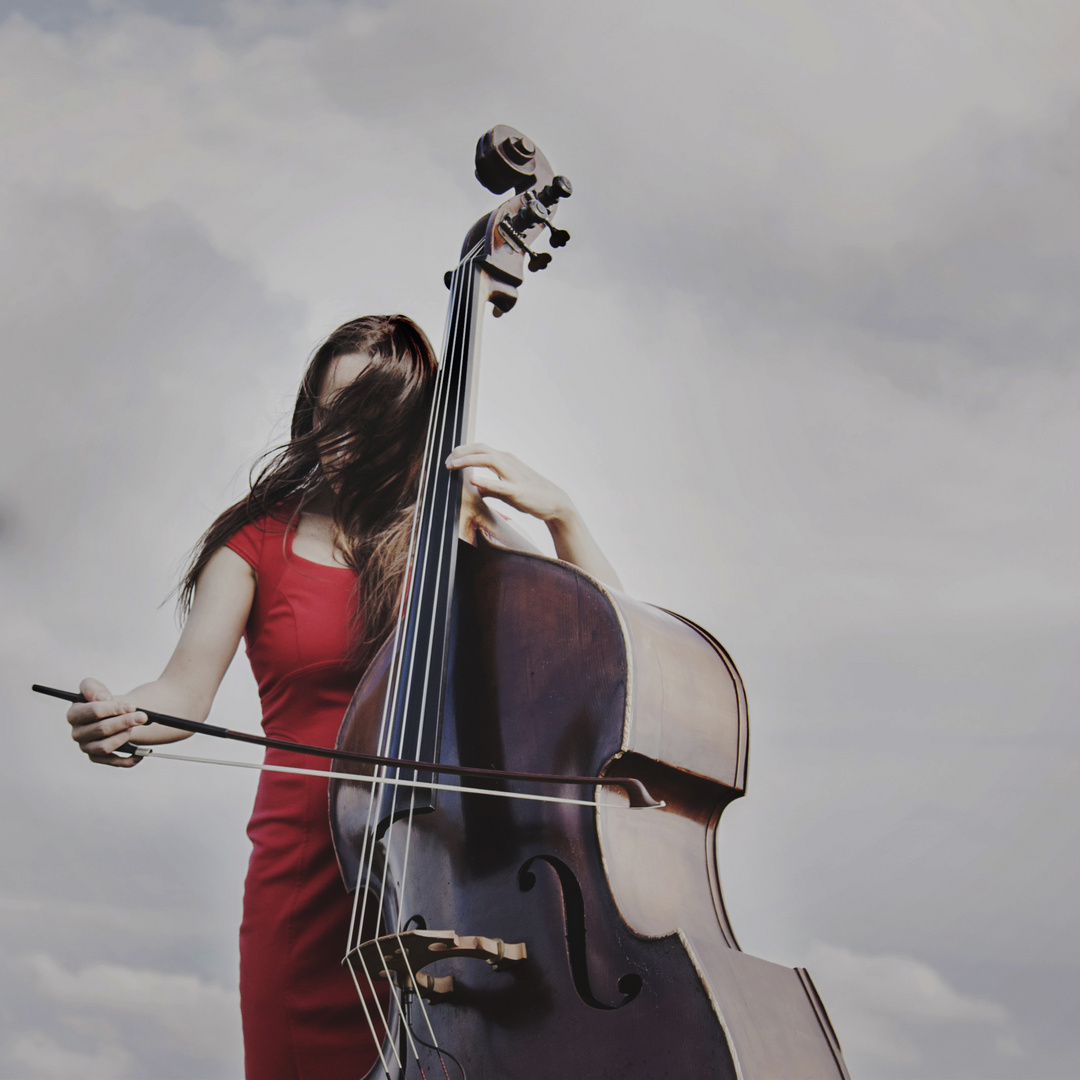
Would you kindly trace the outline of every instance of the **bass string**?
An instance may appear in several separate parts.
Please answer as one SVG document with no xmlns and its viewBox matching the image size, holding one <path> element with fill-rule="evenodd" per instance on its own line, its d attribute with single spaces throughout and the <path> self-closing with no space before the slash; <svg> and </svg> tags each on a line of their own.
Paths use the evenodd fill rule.
<svg viewBox="0 0 1080 1080">
<path fill-rule="evenodd" d="M 442 450 L 446 450 L 445 426 L 448 419 L 453 420 L 450 441 L 456 443 L 461 436 L 468 386 L 468 361 L 474 340 L 476 314 L 473 305 L 477 274 L 475 266 L 469 266 L 465 301 L 460 315 L 459 333 L 463 336 L 457 351 L 456 389 L 452 381 L 448 401 L 453 401 L 453 411 L 447 408 L 443 418 L 443 441 Z M 431 692 L 442 694 L 441 678 L 433 689 L 430 679 L 434 670 L 436 626 L 434 622 L 429 629 L 423 687 L 419 712 L 419 721 L 414 752 L 418 759 L 421 755 L 425 725 L 431 712 L 429 701 Z M 453 553 L 447 553 L 446 546 L 457 544 L 457 508 L 449 497 L 444 508 L 439 537 L 439 556 L 435 561 L 437 572 L 436 591 L 443 571 Z M 402 861 L 400 890 L 404 891 L 407 878 L 415 809 L 415 793 L 410 790 Z M 399 910 L 395 933 L 411 982 L 416 983 L 401 936 L 401 914 Z M 420 1011 L 438 1053 L 438 1044 L 427 1007 L 422 998 L 417 994 Z M 392 792 L 392 817 L 396 815 L 397 791 Z M 449 620 L 449 604 L 443 617 Z M 399 750 L 404 755 L 405 749 L 403 740 Z M 401 739 L 407 735 L 403 726 Z M 440 1052 L 440 1062 L 445 1069 Z"/>
<path fill-rule="evenodd" d="M 403 605 L 400 609 L 391 660 L 392 668 L 380 723 L 379 747 L 382 754 L 389 754 L 394 714 L 393 707 L 400 693 L 403 653 L 409 649 L 410 639 L 408 628 L 416 617 L 413 598 L 422 592 L 424 570 L 421 562 L 421 580 L 411 582 L 416 588 L 410 588 L 408 577 L 403 584 Z M 356 928 L 355 945 L 360 946 L 370 899 L 376 849 L 373 835 L 376 809 L 383 801 L 384 785 L 373 786 L 370 797 L 359 866 L 358 879 L 353 901 L 353 923 Z M 421 494 L 426 494 L 432 456 L 432 444 L 437 423 L 435 409 L 429 421 L 420 486 Z M 390 1025 L 375 988 L 373 975 L 361 953 L 357 955 L 384 1030 L 389 1036 Z M 423 529 L 418 512 L 414 517 L 413 535 L 410 539 L 409 576 L 414 575 L 417 564 L 416 544 L 422 543 Z M 381 926 L 385 900 L 386 868 L 384 864 L 375 912 L 374 938 L 381 936 Z M 446 365 L 442 364 L 437 375 L 435 394 L 436 406 L 443 399 L 442 386 L 446 373 Z M 402 1002 L 394 990 L 393 983 L 388 982 L 400 1023 L 406 1027 Z M 402 1064 L 394 1039 L 388 1039 L 390 1048 L 400 1068 Z M 374 1026 L 368 1013 L 369 1028 L 377 1043 L 384 1038 Z M 386 957 L 377 945 L 381 970 L 386 970 Z M 351 928 L 347 952 L 351 952 L 354 941 Z M 363 898 L 358 917 L 356 907 L 362 890 Z M 377 774 L 387 776 L 387 770 L 382 767 Z M 413 1044 L 411 1048 L 416 1057 L 416 1048 Z M 357 990 L 363 995 L 358 983 Z"/>
<path fill-rule="evenodd" d="M 351 959 L 347 959 L 346 965 L 357 992 L 367 1025 L 372 1036 L 381 1065 L 388 1080 L 390 1076 L 390 1068 L 383 1049 L 384 1042 L 389 1041 L 390 1049 L 399 1068 L 403 1066 L 393 1040 L 385 1040 L 378 1032 L 378 1028 L 373 1019 Z M 382 1012 L 380 1005 L 379 1009 L 380 1019 L 383 1025 L 383 1030 L 388 1031 Z M 377 996 L 375 1002 L 378 1007 Z"/>
<path fill-rule="evenodd" d="M 406 575 L 403 579 L 391 650 L 391 668 L 380 721 L 377 748 L 379 755 L 390 756 L 390 739 L 392 728 L 388 713 L 398 691 L 403 644 L 403 628 L 411 616 L 414 590 L 410 588 L 417 559 L 416 546 L 419 542 L 420 516 L 418 511 L 413 518 L 410 533 Z M 437 424 L 436 410 L 433 409 L 428 421 L 418 486 L 418 491 L 422 496 L 426 489 L 432 451 L 432 442 Z M 365 862 L 368 841 L 373 823 L 372 818 L 378 792 L 374 791 L 369 805 L 359 864 L 362 869 Z M 351 950 L 354 932 L 362 932 L 356 928 L 357 908 L 356 902 L 361 892 L 357 881 L 347 944 Z M 437 371 L 433 400 L 437 404 L 441 397 L 441 388 L 445 373 L 445 363 Z M 452 306 L 448 309 L 443 341 L 444 357 L 447 349 L 453 311 Z M 389 771 L 384 767 L 378 767 L 375 776 L 385 776 Z"/>
<path fill-rule="evenodd" d="M 423 531 L 419 513 L 414 518 L 410 541 L 409 571 L 403 583 L 391 657 L 391 670 L 380 723 L 379 752 L 388 756 L 391 751 L 390 739 L 392 732 L 391 709 L 399 694 L 403 657 L 408 645 L 403 628 L 414 618 L 413 598 L 423 585 L 426 568 L 421 561 L 421 578 L 418 582 L 413 576 L 418 560 L 417 544 L 421 543 Z M 442 385 L 446 371 L 445 363 L 438 371 L 434 397 L 437 408 L 432 411 L 428 424 L 419 490 L 425 492 L 432 453 L 432 444 L 438 424 L 438 406 L 442 399 Z M 367 828 L 365 832 L 361 858 L 363 864 L 371 829 L 376 802 L 369 803 Z M 448 313 L 447 336 L 450 331 L 451 309 Z M 378 772 L 385 777 L 388 770 L 381 767 Z M 448 342 L 448 336 L 444 341 L 444 355 Z"/>
<path fill-rule="evenodd" d="M 368 1008 L 350 956 L 354 944 L 360 946 L 369 901 L 375 853 L 373 835 L 375 807 L 382 801 L 383 785 L 373 785 L 370 795 L 354 894 L 346 953 L 349 969 L 362 1003 L 369 1028 L 377 1047 L 384 1043 L 384 1036 L 377 1028 Z M 383 705 L 378 742 L 379 753 L 385 755 L 389 753 L 391 729 L 390 710 L 399 688 L 403 630 L 411 615 L 414 590 L 409 587 L 416 564 L 416 548 L 420 526 L 420 513 L 414 516 L 410 537 L 410 551 L 394 634 L 391 658 L 391 675 Z M 426 490 L 436 419 L 434 409 L 428 421 L 421 475 L 417 489 L 422 493 Z M 390 1026 L 374 987 L 374 979 L 362 955 L 357 955 L 378 1013 L 382 1031 L 389 1034 Z M 437 372 L 434 399 L 437 404 L 441 397 L 441 387 L 445 374 L 445 363 Z M 399 1068 L 402 1064 L 394 1039 L 388 1039 L 390 1048 Z M 381 902 L 377 909 L 374 937 L 380 936 Z M 388 770 L 382 766 L 376 772 L 376 777 L 387 775 Z M 380 1058 L 386 1069 L 386 1063 L 380 1049 Z M 358 912 L 361 893 L 364 900 Z M 371 850 L 370 861 L 368 855 L 369 845 Z M 448 311 L 448 332 L 450 315 Z"/>
<path fill-rule="evenodd" d="M 468 383 L 468 362 L 473 341 L 475 317 L 474 300 L 477 276 L 476 266 L 469 261 L 461 271 L 466 278 L 463 302 L 457 304 L 456 321 L 457 348 L 451 353 L 455 363 L 451 369 L 451 355 L 447 359 L 448 379 L 447 406 L 442 415 L 440 456 L 460 440 Z M 434 689 L 430 681 L 438 660 L 441 674 L 441 655 L 437 657 L 434 653 L 437 623 L 434 619 L 429 629 L 415 751 L 419 759 L 424 737 L 424 728 L 429 719 L 431 691 L 441 695 L 441 677 Z M 439 551 L 434 563 L 436 567 L 436 595 L 443 586 L 449 595 L 450 580 L 442 585 L 442 574 L 454 552 L 447 552 L 447 545 L 456 545 L 459 508 L 449 496 L 443 508 L 438 537 Z M 410 791 L 402 862 L 400 890 L 404 890 L 407 878 L 415 809 L 415 795 Z M 437 1049 L 437 1040 L 424 999 L 417 995 L 421 1015 Z M 400 938 L 402 914 L 399 910 L 395 932 L 409 972 L 410 982 L 415 983 L 415 976 Z M 393 811 L 391 816 L 396 816 L 397 790 L 392 793 Z M 404 753 L 406 732 L 403 725 L 400 748 Z M 449 443 L 446 430 L 448 421 L 451 425 Z M 449 620 L 449 604 L 442 617 Z M 429 531 L 429 543 L 435 542 L 433 533 Z"/>
<path fill-rule="evenodd" d="M 471 342 L 476 269 L 470 262 L 462 272 L 467 278 L 462 300 L 457 302 L 455 330 L 446 364 L 447 374 L 446 404 L 440 420 L 440 464 L 442 456 L 459 437 L 467 387 L 467 364 Z M 441 589 L 450 585 L 450 581 L 443 582 L 443 571 L 453 553 L 447 553 L 447 545 L 457 544 L 457 508 L 448 496 L 442 510 L 442 519 L 437 530 L 429 527 L 427 538 L 429 549 L 425 554 L 425 563 L 435 567 L 434 595 L 438 596 Z M 438 606 L 432 612 L 422 672 L 423 682 L 419 706 L 415 756 L 419 759 L 430 711 L 431 678 L 437 658 L 435 653 L 438 624 Z M 415 794 L 410 790 L 399 891 L 403 891 L 406 883 L 415 808 Z M 394 932 L 409 976 L 410 985 L 415 985 L 415 978 L 401 936 L 402 911 L 398 910 Z M 438 1043 L 426 1004 L 421 996 L 416 995 L 420 1012 L 438 1053 Z M 390 820 L 398 814 L 398 791 L 391 792 Z M 404 754 L 407 731 L 403 723 L 400 735 L 399 754 Z M 411 658 L 413 673 L 416 668 L 417 656 L 415 650 Z M 391 832 L 388 836 L 387 848 L 394 844 L 395 838 Z M 437 556 L 432 558 L 430 547 L 437 542 Z M 412 694 L 413 682 L 410 678 L 406 694 Z M 433 526 L 437 507 L 433 504 L 431 510 Z M 448 606 L 442 617 L 449 618 Z M 436 693 L 442 691 L 440 679 Z M 463 294 L 459 289 L 455 300 Z M 450 427 L 448 443 L 447 436 L 448 423 Z"/>
<path fill-rule="evenodd" d="M 401 740 L 406 736 L 404 720 L 407 715 L 408 701 L 417 661 L 417 628 L 415 624 L 426 586 L 427 567 L 430 562 L 427 556 L 433 541 L 434 516 L 437 512 L 433 498 L 425 497 L 424 522 L 418 512 L 414 519 L 414 535 L 409 542 L 412 549 L 409 565 L 410 574 L 415 573 L 419 564 L 420 580 L 403 582 L 403 594 L 396 626 L 391 678 L 384 704 L 379 743 L 382 753 L 387 753 L 393 729 L 394 707 L 401 699 L 402 678 L 407 675 L 405 700 L 401 703 L 402 717 Z M 467 314 L 471 306 L 474 273 L 468 275 L 467 287 L 464 291 L 459 287 L 466 268 L 471 269 L 471 259 L 480 248 L 477 244 L 454 272 L 454 301 L 448 314 L 444 351 L 444 361 L 438 373 L 435 391 L 435 403 L 428 429 L 421 479 L 421 491 L 428 497 L 434 473 L 437 477 L 442 454 L 432 453 L 436 440 L 440 451 L 444 450 L 450 399 L 461 395 L 461 385 L 457 395 L 447 393 L 446 387 L 456 373 L 460 375 L 461 363 L 455 363 L 455 354 L 460 352 L 461 318 L 463 309 Z M 370 898 L 376 852 L 373 832 L 375 808 L 382 803 L 385 786 L 373 786 L 362 844 L 361 867 L 354 896 L 349 939 L 349 951 L 362 933 Z M 391 982 L 390 990 L 399 1020 L 402 1024 L 414 1057 L 417 1052 L 399 995 Z M 374 976 L 360 955 L 365 979 L 371 990 L 384 1030 L 389 1032 L 389 1024 L 375 993 Z M 375 908 L 376 924 L 381 923 L 385 911 L 386 871 L 384 867 Z M 452 508 L 447 505 L 443 507 L 440 554 L 444 551 L 447 520 Z M 437 1042 L 423 998 L 418 998 L 421 1012 L 437 1049 Z M 427 677 L 421 704 L 419 741 L 423 736 L 423 724 L 426 711 Z M 367 1015 L 369 1026 L 377 1043 L 383 1042 L 371 1016 Z M 434 632 L 434 625 L 428 635 L 427 665 L 429 669 Z M 396 784 L 391 799 L 391 820 L 397 813 Z M 411 795 L 409 805 L 409 828 L 416 799 Z M 395 921 L 395 933 L 400 941 L 400 912 Z M 389 1040 L 391 1050 L 401 1066 L 393 1039 Z M 409 982 L 415 986 L 415 974 L 409 967 Z M 461 404 L 460 399 L 454 411 L 459 419 Z M 385 956 L 379 947 L 379 953 L 385 970 Z M 387 769 L 379 769 L 379 775 L 387 776 Z M 390 833 L 386 846 L 394 842 Z M 377 924 L 375 936 L 379 936 Z M 406 663 L 405 652 L 409 654 Z"/>
<path fill-rule="evenodd" d="M 460 382 L 461 364 L 455 360 L 463 354 L 461 338 L 462 331 L 461 316 L 462 310 L 468 311 L 471 298 L 469 288 L 463 294 L 460 286 L 461 270 L 455 283 L 455 308 L 451 334 L 447 341 L 446 360 L 442 368 L 445 380 L 438 398 L 438 454 L 428 456 L 433 474 L 429 479 L 425 511 L 428 516 L 420 542 L 426 550 L 416 552 L 420 564 L 420 579 L 416 584 L 415 595 L 419 596 L 422 604 L 427 585 L 426 576 L 427 568 L 433 563 L 430 557 L 431 546 L 435 543 L 438 481 L 443 474 L 439 466 L 448 447 L 446 441 L 446 425 L 451 413 L 450 404 L 455 396 L 452 391 L 455 378 Z M 408 716 L 412 691 L 415 685 L 416 665 L 420 656 L 427 660 L 423 668 L 424 684 L 420 704 L 419 716 L 418 747 L 422 744 L 424 723 L 426 718 L 428 685 L 438 610 L 437 599 L 441 585 L 443 558 L 435 560 L 436 577 L 433 593 L 436 599 L 433 603 L 432 622 L 429 630 L 426 654 L 417 648 L 418 628 L 415 623 L 420 614 L 415 610 L 411 611 L 412 624 L 406 646 L 409 650 L 407 679 L 403 696 L 400 681 L 404 667 L 398 674 L 393 696 L 387 695 L 400 709 L 401 725 L 398 748 L 400 757 L 407 733 L 405 722 Z M 409 1048 L 418 1061 L 418 1054 L 401 994 L 390 988 Z M 412 970 L 400 936 L 402 912 L 398 911 L 394 920 L 394 931 L 408 975 L 408 987 L 415 987 L 415 974 Z M 446 528 L 451 510 L 449 497 L 443 507 L 439 544 L 439 555 L 443 556 L 446 540 Z M 387 874 L 384 867 L 376 910 L 380 919 L 386 908 Z M 418 997 L 420 1011 L 438 1054 L 437 1040 L 424 1000 Z M 398 815 L 397 789 L 391 793 L 389 817 L 392 822 Z M 392 831 L 388 836 L 386 845 L 388 857 L 395 838 Z M 416 798 L 410 794 L 409 811 L 410 825 Z M 398 885 L 399 895 L 404 883 L 404 867 L 401 881 Z M 386 963 L 381 947 L 377 947 L 381 959 Z M 472 274 L 467 284 L 472 285 Z M 416 757 L 422 757 L 418 749 Z M 406 836 L 412 835 L 407 829 Z"/>
<path fill-rule="evenodd" d="M 391 675 L 383 705 L 378 744 L 381 754 L 389 754 L 392 726 L 392 705 L 397 699 L 400 688 L 402 654 L 408 643 L 405 627 L 414 618 L 413 598 L 423 582 L 411 580 L 417 564 L 417 545 L 420 541 L 420 512 L 414 518 L 410 541 L 410 554 L 406 579 L 403 586 L 391 657 Z M 381 804 L 385 786 L 374 785 L 370 796 L 359 864 L 358 877 L 353 899 L 353 910 L 346 956 L 352 951 L 353 944 L 360 945 L 370 896 L 375 854 L 375 846 L 373 836 L 375 807 Z M 437 424 L 437 407 L 429 418 L 419 489 L 422 495 L 426 492 L 432 456 L 432 445 Z M 375 990 L 374 979 L 362 955 L 357 954 L 385 1032 L 389 1033 L 390 1027 Z M 445 362 L 438 371 L 434 396 L 436 407 L 443 398 L 442 387 L 446 372 Z M 385 891 L 380 889 L 380 900 L 376 907 L 374 938 L 379 937 Z M 374 1040 L 378 1043 L 384 1041 L 367 1013 L 368 1023 Z M 390 1039 L 389 1044 L 399 1067 L 401 1063 L 394 1040 Z M 399 1018 L 404 1021 L 400 1002 L 395 995 Z M 386 777 L 388 770 L 384 767 L 377 770 L 377 776 Z M 357 907 L 362 891 L 363 898 L 358 917 Z M 349 966 L 355 982 L 356 976 L 350 959 Z M 385 956 L 379 950 L 385 971 Z M 358 992 L 364 996 L 357 981 Z"/>
</svg>

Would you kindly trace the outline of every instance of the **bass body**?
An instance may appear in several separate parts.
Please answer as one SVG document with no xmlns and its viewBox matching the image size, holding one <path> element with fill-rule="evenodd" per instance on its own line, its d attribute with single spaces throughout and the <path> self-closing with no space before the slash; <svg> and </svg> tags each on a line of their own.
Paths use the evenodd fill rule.
<svg viewBox="0 0 1080 1080">
<path fill-rule="evenodd" d="M 597 805 L 520 800 L 440 790 L 422 812 L 409 812 L 410 796 L 373 806 L 368 784 L 331 782 L 331 820 L 346 884 L 361 883 L 380 910 L 383 941 L 353 951 L 368 976 L 390 978 L 417 1007 L 388 1014 L 382 1073 L 417 1080 L 440 1069 L 435 1044 L 463 1063 L 470 1080 L 657 1080 L 668 1077 L 726 1080 L 829 1080 L 847 1076 L 836 1040 L 809 976 L 741 954 L 724 910 L 716 858 L 716 830 L 723 808 L 745 791 L 748 729 L 743 685 L 729 657 L 713 638 L 686 620 L 608 590 L 569 564 L 496 547 L 482 540 L 458 549 L 438 750 L 439 762 L 511 771 L 638 777 L 664 807 L 627 810 L 622 792 L 596 788 Z M 387 647 L 361 681 L 342 728 L 339 749 L 376 753 L 391 663 Z M 589 800 L 579 788 L 548 789 L 544 793 Z"/>
</svg>

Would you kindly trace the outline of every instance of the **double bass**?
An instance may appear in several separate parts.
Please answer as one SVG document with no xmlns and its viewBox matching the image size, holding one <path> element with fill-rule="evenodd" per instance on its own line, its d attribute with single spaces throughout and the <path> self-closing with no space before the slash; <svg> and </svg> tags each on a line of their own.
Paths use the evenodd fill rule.
<svg viewBox="0 0 1080 1080">
<path fill-rule="evenodd" d="M 344 881 L 354 894 L 354 916 L 345 961 L 358 984 L 380 990 L 364 1007 L 380 1048 L 374 1080 L 565 1080 L 833 1080 L 848 1076 L 835 1032 L 809 975 L 741 952 L 724 909 L 715 837 L 723 809 L 747 790 L 748 726 L 745 691 L 737 669 L 719 641 L 688 619 L 624 596 L 568 563 L 494 544 L 482 532 L 460 537 L 461 476 L 442 466 L 452 449 L 470 437 L 482 316 L 490 303 L 498 317 L 512 309 L 525 276 L 552 261 L 541 240 L 559 249 L 570 237 L 552 222 L 558 206 L 573 190 L 530 139 L 510 127 L 496 126 L 476 146 L 476 178 L 494 194 L 514 193 L 467 232 L 458 264 L 447 276 L 450 303 L 397 627 L 363 675 L 341 727 L 338 750 L 402 762 L 378 767 L 337 759 L 329 791 L 332 830 Z"/>
</svg>

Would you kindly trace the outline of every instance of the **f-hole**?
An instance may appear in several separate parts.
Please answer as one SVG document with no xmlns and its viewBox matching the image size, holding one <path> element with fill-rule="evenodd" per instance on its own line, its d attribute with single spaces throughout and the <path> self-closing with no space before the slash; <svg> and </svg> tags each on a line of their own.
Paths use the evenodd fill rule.
<svg viewBox="0 0 1080 1080">
<path fill-rule="evenodd" d="M 537 861 L 545 862 L 554 869 L 558 877 L 563 898 L 566 942 L 572 978 L 576 992 L 584 1003 L 593 1008 L 610 1011 L 624 1007 L 637 997 L 643 986 L 641 976 L 633 972 L 622 975 L 617 982 L 617 990 L 624 995 L 622 1000 L 612 1004 L 601 1001 L 593 993 L 589 979 L 586 940 L 585 904 L 580 884 L 571 869 L 557 857 L 546 855 L 530 857 L 518 871 L 519 888 L 524 892 L 530 891 L 536 884 L 536 876 L 531 867 Z"/>
</svg>

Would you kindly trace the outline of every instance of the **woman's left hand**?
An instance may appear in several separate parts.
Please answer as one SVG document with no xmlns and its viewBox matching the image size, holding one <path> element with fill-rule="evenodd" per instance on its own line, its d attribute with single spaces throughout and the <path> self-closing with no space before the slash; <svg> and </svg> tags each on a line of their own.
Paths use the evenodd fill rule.
<svg viewBox="0 0 1080 1080">
<path fill-rule="evenodd" d="M 544 521 L 551 535 L 558 557 L 579 567 L 607 585 L 622 588 L 617 574 L 596 543 L 568 495 L 560 488 L 507 452 L 495 450 L 483 443 L 471 443 L 456 447 L 445 464 L 449 469 L 474 471 L 464 474 L 463 515 L 468 524 L 466 533 L 475 528 L 487 529 L 482 519 L 486 509 L 481 501 L 484 496 L 492 496 L 525 513 Z"/>
<path fill-rule="evenodd" d="M 570 517 L 574 511 L 572 502 L 564 491 L 523 463 L 512 454 L 494 449 L 482 443 L 470 443 L 457 447 L 446 461 L 447 468 L 458 470 L 470 468 L 491 471 L 466 473 L 466 480 L 473 486 L 480 497 L 491 496 L 507 503 L 516 509 L 546 522 L 557 522 Z"/>
</svg>

